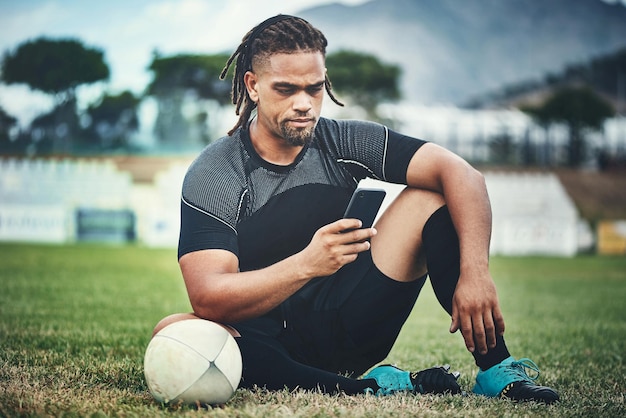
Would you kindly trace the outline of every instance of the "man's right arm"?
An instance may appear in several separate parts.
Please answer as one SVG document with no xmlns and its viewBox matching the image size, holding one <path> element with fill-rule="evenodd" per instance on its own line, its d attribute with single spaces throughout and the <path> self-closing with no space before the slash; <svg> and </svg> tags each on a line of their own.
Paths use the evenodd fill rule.
<svg viewBox="0 0 626 418">
<path fill-rule="evenodd" d="M 293 294 L 313 278 L 331 275 L 344 265 L 354 261 L 359 253 L 369 249 L 369 240 L 375 233 L 375 229 L 356 229 L 347 233 L 341 232 L 350 229 L 359 228 L 359 221 L 354 219 L 342 219 L 318 229 L 307 247 L 300 252 L 265 268 L 253 271 L 239 272 L 238 257 L 229 251 L 214 249 L 195 251 L 182 256 L 179 262 L 191 304 L 195 314 L 200 317 L 222 323 L 234 323 L 259 316 L 273 309 Z"/>
</svg>

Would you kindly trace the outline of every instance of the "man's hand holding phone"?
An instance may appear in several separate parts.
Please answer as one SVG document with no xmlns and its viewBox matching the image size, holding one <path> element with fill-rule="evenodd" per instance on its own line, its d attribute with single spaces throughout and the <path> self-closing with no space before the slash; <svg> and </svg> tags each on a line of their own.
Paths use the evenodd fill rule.
<svg viewBox="0 0 626 418">
<path fill-rule="evenodd" d="M 342 219 L 324 226 L 317 231 L 309 244 L 300 255 L 303 257 L 304 262 L 302 266 L 311 275 L 316 277 L 331 275 L 343 266 L 356 260 L 358 254 L 370 249 L 370 238 L 376 234 L 375 230 L 371 228 L 385 196 L 385 191 L 381 189 L 357 189 L 354 193 Z"/>
</svg>

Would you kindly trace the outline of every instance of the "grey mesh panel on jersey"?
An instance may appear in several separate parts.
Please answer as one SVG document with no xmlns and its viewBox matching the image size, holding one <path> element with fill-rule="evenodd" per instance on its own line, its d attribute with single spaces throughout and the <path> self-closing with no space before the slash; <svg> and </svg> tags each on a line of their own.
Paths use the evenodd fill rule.
<svg viewBox="0 0 626 418">
<path fill-rule="evenodd" d="M 356 121 L 340 121 L 321 118 L 317 126 L 313 143 L 304 149 L 294 163 L 288 166 L 275 166 L 261 159 L 255 152 L 245 131 L 239 130 L 231 137 L 225 137 L 207 147 L 192 164 L 183 184 L 183 215 L 179 248 L 179 257 L 187 252 L 205 248 L 217 248 L 214 242 L 204 244 L 197 239 L 213 241 L 195 230 L 208 226 L 207 231 L 213 229 L 225 235 L 217 223 L 227 226 L 233 234 L 237 234 L 237 225 L 241 220 L 250 218 L 275 196 L 308 184 L 327 185 L 348 190 L 354 189 L 359 180 L 367 176 L 397 183 L 406 183 L 406 169 L 413 154 L 424 142 L 388 131 L 386 127 L 376 123 Z M 186 208 L 191 208 L 204 216 L 190 215 Z M 218 247 L 237 253 L 231 246 Z M 192 217 L 194 226 L 187 223 Z"/>
<path fill-rule="evenodd" d="M 386 180 L 384 162 L 387 143 L 387 131 L 382 125 L 364 122 L 349 122 L 320 119 L 316 132 L 324 132 L 321 136 L 317 135 L 320 143 L 306 152 L 301 159 L 292 165 L 289 175 L 278 178 L 275 171 L 268 168 L 269 164 L 258 165 L 251 161 L 254 157 L 241 141 L 242 130 L 237 131 L 232 137 L 225 137 L 205 149 L 191 166 L 183 184 L 183 198 L 187 204 L 208 213 L 235 229 L 238 221 L 245 214 L 242 209 L 247 209 L 248 215 L 263 206 L 271 196 L 304 183 L 330 183 L 345 174 L 332 173 L 333 168 L 326 165 L 319 153 L 315 152 L 315 148 L 325 147 L 335 157 L 337 162 L 366 170 L 374 177 Z M 326 173 L 316 169 L 310 170 L 310 166 L 319 167 L 320 162 L 326 169 Z M 242 208 L 242 203 L 249 199 L 251 207 Z M 332 136 L 330 142 L 327 136 Z"/>
</svg>

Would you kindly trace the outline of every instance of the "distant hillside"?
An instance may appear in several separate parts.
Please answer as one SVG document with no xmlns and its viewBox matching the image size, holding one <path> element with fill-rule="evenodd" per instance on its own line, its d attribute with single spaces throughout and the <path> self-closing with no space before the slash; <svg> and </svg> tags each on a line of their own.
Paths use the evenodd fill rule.
<svg viewBox="0 0 626 418">
<path fill-rule="evenodd" d="M 558 73 L 551 73 L 543 79 L 526 80 L 510 85 L 504 86 L 497 91 L 488 93 L 474 99 L 467 103 L 467 107 L 472 108 L 507 107 L 523 105 L 539 105 L 556 89 L 564 86 L 581 85 L 589 86 L 609 100 L 618 112 L 626 109 L 626 47 L 616 52 L 595 58 L 586 62 L 569 65 Z"/>
<path fill-rule="evenodd" d="M 375 0 L 356 6 L 333 4 L 305 10 L 298 13 L 325 32 L 329 40 L 329 52 L 345 48 L 360 50 L 375 54 L 385 61 L 400 64 L 403 69 L 404 98 L 410 101 L 426 103 L 441 102 L 460 104 L 472 98 L 524 80 L 543 77 L 546 73 L 560 70 L 566 65 L 618 50 L 626 45 L 626 7 L 620 4 L 608 4 L 599 0 Z"/>
</svg>

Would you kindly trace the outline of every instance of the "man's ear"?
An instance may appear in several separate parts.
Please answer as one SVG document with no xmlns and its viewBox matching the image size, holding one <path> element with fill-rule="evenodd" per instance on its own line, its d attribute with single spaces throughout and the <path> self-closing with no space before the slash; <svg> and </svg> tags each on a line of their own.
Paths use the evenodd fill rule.
<svg viewBox="0 0 626 418">
<path fill-rule="evenodd" d="M 256 103 L 258 101 L 257 84 L 257 75 L 251 71 L 247 71 L 244 75 L 244 83 L 251 100 Z"/>
</svg>

